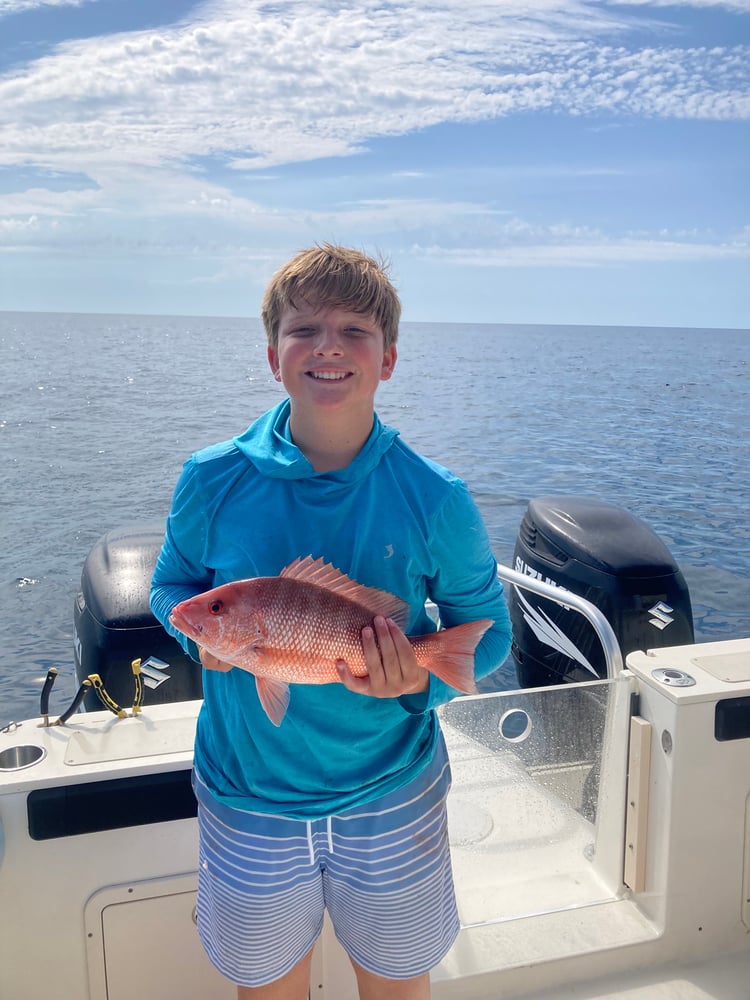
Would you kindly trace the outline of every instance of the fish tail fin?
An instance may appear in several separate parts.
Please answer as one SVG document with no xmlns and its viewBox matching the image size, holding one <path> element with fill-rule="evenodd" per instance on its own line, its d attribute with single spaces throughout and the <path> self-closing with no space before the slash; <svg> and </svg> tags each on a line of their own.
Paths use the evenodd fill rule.
<svg viewBox="0 0 750 1000">
<path fill-rule="evenodd" d="M 475 674 L 475 649 L 487 630 L 494 624 L 494 620 L 479 620 L 447 628 L 424 637 L 427 649 L 424 666 L 448 685 L 465 693 L 476 693 Z"/>
</svg>

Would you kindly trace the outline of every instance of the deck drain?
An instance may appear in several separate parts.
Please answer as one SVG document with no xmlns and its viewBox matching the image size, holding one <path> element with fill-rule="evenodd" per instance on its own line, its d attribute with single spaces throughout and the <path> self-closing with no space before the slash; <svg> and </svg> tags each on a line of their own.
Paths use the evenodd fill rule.
<svg viewBox="0 0 750 1000">
<path fill-rule="evenodd" d="M 489 812 L 468 799 L 449 797 L 448 803 L 449 815 L 448 821 L 451 844 L 462 847 L 469 847 L 477 844 L 486 839 L 492 832 L 494 828 L 494 822 Z"/>
</svg>

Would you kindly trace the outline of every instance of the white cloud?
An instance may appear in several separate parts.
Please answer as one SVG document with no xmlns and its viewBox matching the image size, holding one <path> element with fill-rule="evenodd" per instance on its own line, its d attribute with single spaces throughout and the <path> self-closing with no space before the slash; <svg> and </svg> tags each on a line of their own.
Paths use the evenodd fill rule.
<svg viewBox="0 0 750 1000">
<path fill-rule="evenodd" d="M 84 3 L 91 2 L 96 2 L 96 0 L 0 0 L 0 19 L 4 16 L 22 13 L 42 7 L 80 6 Z"/>
<path fill-rule="evenodd" d="M 412 243 L 411 255 L 470 268 L 588 267 L 639 262 L 687 262 L 750 259 L 750 235 L 747 227 L 720 242 L 714 233 L 692 229 L 607 233 L 596 227 L 563 222 L 542 224 L 478 202 L 415 198 L 371 199 L 343 204 L 328 210 L 271 211 L 197 178 L 182 179 L 176 173 L 158 186 L 158 207 L 145 204 L 133 215 L 124 189 L 103 203 L 99 191 L 53 192 L 38 190 L 25 195 L 0 195 L 0 214 L 16 213 L 0 227 L 0 250 L 33 250 L 80 246 L 100 256 L 129 253 L 203 258 L 215 268 L 202 277 L 193 278 L 193 283 L 216 284 L 247 271 L 248 265 L 273 259 L 275 247 L 289 243 L 301 245 L 320 239 L 322 233 L 358 243 L 357 234 L 366 233 L 370 242 L 392 245 L 396 236 Z M 252 246 L 246 241 L 252 232 Z M 145 178 L 136 176 L 136 185 Z"/>
<path fill-rule="evenodd" d="M 359 154 L 374 138 L 403 135 L 438 124 L 472 122 L 539 111 L 577 117 L 687 118 L 731 121 L 749 119 L 748 46 L 679 48 L 671 31 L 652 25 L 649 47 L 628 48 L 636 14 L 622 15 L 623 5 L 571 0 L 407 0 L 395 4 L 371 0 L 348 6 L 336 0 L 291 0 L 271 6 L 259 0 L 223 0 L 200 7 L 191 20 L 162 28 L 66 42 L 36 60 L 0 76 L 0 164 L 82 174 L 91 181 L 85 190 L 45 190 L 38 179 L 28 191 L 0 195 L 0 244 L 31 247 L 85 245 L 96 252 L 203 253 L 223 261 L 252 258 L 260 248 L 332 235 L 366 232 L 374 239 L 406 234 L 418 246 L 441 245 L 445 231 L 457 245 L 497 248 L 438 251 L 476 266 L 517 266 L 534 262 L 584 265 L 624 259 L 692 259 L 693 255 L 746 256 L 741 243 L 724 247 L 670 237 L 607 239 L 595 231 L 549 227 L 543 232 L 495 207 L 465 199 L 374 199 L 323 210 L 270 208 L 246 196 L 243 180 L 267 179 L 268 167 Z M 34 0 L 0 0 L 0 15 L 30 9 Z M 423 169 L 393 171 L 401 179 L 430 175 Z M 723 3 L 734 11 L 750 10 L 750 0 Z M 227 170 L 223 184 L 210 172 L 217 163 Z M 631 8 L 650 6 L 645 0 L 627 0 Z M 617 173 L 592 166 L 591 176 Z"/>
<path fill-rule="evenodd" d="M 736 13 L 750 13 L 750 0 L 611 0 L 618 6 L 665 7 L 677 8 L 682 7 L 705 8 L 723 8 Z M 605 4 L 609 0 L 603 0 Z"/>
<path fill-rule="evenodd" d="M 429 247 L 413 246 L 411 252 L 413 256 L 438 259 L 456 266 L 492 268 L 575 268 L 634 263 L 680 263 L 750 259 L 750 243 L 740 240 L 734 243 L 718 244 L 711 242 L 685 242 L 670 238 L 657 239 L 625 237 L 616 239 L 600 234 L 591 233 L 584 239 L 521 243 L 510 243 L 506 246 L 491 249 L 467 247 L 463 248 Z"/>
<path fill-rule="evenodd" d="M 0 233 L 4 235 L 8 235 L 12 236 L 20 234 L 25 234 L 38 228 L 39 222 L 37 216 L 33 215 L 26 218 L 0 218 Z"/>
<path fill-rule="evenodd" d="M 22 192 L 13 192 L 6 194 L 0 194 L 0 217 L 33 214 L 39 214 L 47 216 L 73 216 L 94 206 L 102 195 L 94 190 L 52 191 L 45 188 L 30 188 Z"/>
<path fill-rule="evenodd" d="M 442 122 L 476 121 L 514 113 L 543 110 L 578 115 L 610 113 L 692 118 L 743 119 L 750 117 L 747 77 L 748 48 L 718 49 L 655 47 L 633 51 L 600 40 L 627 28 L 602 9 L 577 0 L 538 0 L 534 4 L 512 0 L 501 7 L 481 0 L 415 0 L 407 6 L 367 4 L 353 8 L 310 0 L 295 0 L 275 9 L 247 0 L 205 7 L 198 21 L 168 28 L 65 43 L 46 56 L 0 79 L 0 162 L 41 164 L 61 169 L 89 169 L 92 178 L 114 164 L 172 165 L 205 155 L 222 157 L 236 170 L 355 154 L 373 137 L 402 134 Z"/>
</svg>

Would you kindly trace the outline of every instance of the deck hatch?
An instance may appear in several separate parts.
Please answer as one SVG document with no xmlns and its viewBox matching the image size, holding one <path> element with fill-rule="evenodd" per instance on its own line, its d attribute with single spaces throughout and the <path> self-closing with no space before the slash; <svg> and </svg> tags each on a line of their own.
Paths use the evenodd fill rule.
<svg viewBox="0 0 750 1000">
<path fill-rule="evenodd" d="M 40 841 L 189 818 L 196 816 L 197 808 L 191 785 L 191 769 L 176 770 L 107 780 L 44 788 L 32 790 L 27 797 L 27 811 L 29 835 L 34 840 Z"/>
</svg>

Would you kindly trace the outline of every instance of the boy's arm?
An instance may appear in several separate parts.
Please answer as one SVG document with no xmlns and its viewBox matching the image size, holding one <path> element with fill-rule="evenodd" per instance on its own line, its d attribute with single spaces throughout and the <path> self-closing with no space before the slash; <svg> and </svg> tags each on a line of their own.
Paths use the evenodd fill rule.
<svg viewBox="0 0 750 1000">
<path fill-rule="evenodd" d="M 167 631 L 176 638 L 191 657 L 199 661 L 198 646 L 169 624 L 169 614 L 179 602 L 213 587 L 213 574 L 203 563 L 205 539 L 205 501 L 199 489 L 194 459 L 189 459 L 185 466 L 175 489 L 171 510 L 166 523 L 165 539 L 152 578 L 150 600 L 151 610 Z"/>
<path fill-rule="evenodd" d="M 502 584 L 497 576 L 497 565 L 482 518 L 465 485 L 458 482 L 436 519 L 429 543 L 437 570 L 429 583 L 429 594 L 439 610 L 441 626 L 447 628 L 469 621 L 492 619 L 494 624 L 484 635 L 475 651 L 475 676 L 477 680 L 489 674 L 503 663 L 510 651 L 511 624 Z M 427 693 L 400 697 L 400 702 L 407 711 L 416 712 L 426 711 L 461 694 L 431 674 Z"/>
</svg>

